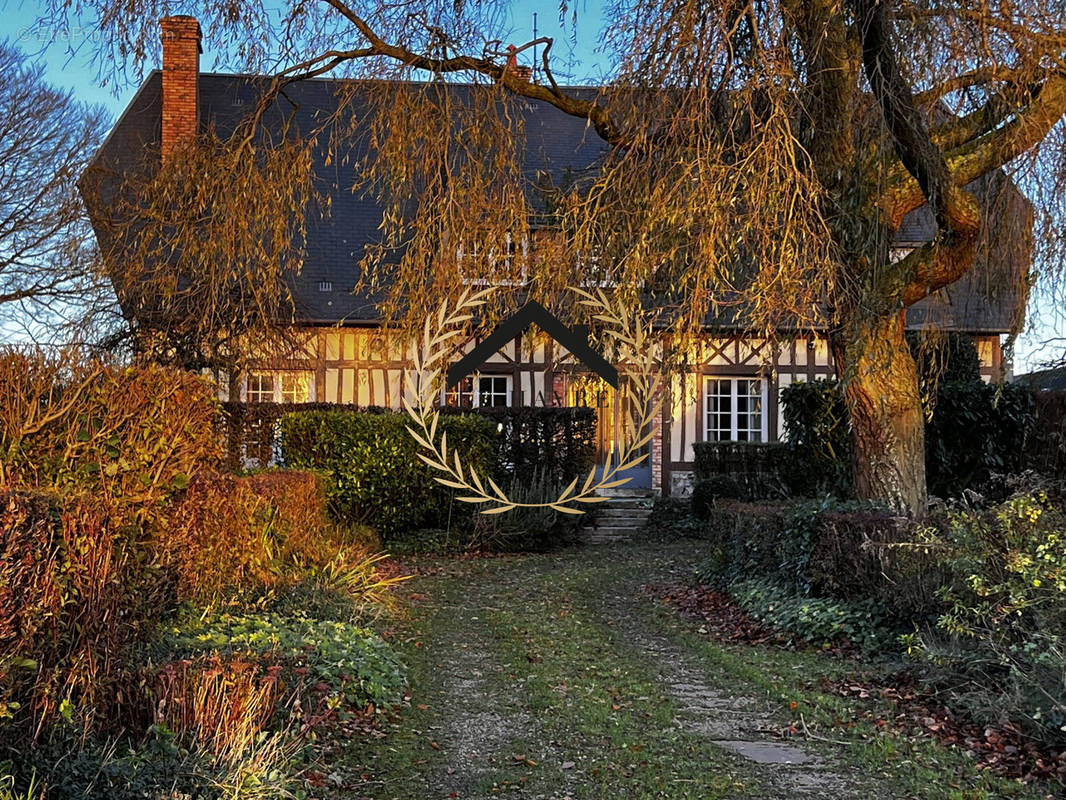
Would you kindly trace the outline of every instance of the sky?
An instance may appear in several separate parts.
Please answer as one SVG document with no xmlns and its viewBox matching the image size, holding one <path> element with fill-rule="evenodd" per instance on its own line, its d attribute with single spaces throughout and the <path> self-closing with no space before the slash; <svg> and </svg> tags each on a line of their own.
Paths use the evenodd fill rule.
<svg viewBox="0 0 1066 800">
<path fill-rule="evenodd" d="M 132 98 L 143 76 L 131 74 L 126 82 L 105 84 L 92 63 L 93 48 L 99 40 L 92 18 L 84 18 L 64 29 L 56 29 L 38 24 L 39 4 L 25 0 L 0 0 L 6 39 L 45 64 L 45 78 L 54 85 L 70 89 L 83 101 L 104 106 L 115 120 Z M 511 40 L 518 43 L 532 39 L 535 13 L 537 35 L 554 37 L 553 55 L 569 68 L 571 82 L 594 81 L 602 71 L 603 60 L 596 51 L 603 19 L 603 0 L 574 0 L 565 20 L 560 21 L 560 1 L 519 0 L 508 4 Z M 1041 321 L 1018 339 L 1015 354 L 1015 373 L 1021 373 L 1040 366 L 1040 362 L 1063 352 L 1062 343 L 1055 348 L 1040 347 L 1050 337 L 1066 337 L 1066 324 L 1045 300 L 1031 317 Z M 205 40 L 201 69 L 222 72 L 233 70 L 233 65 L 218 62 L 219 55 Z M 578 11 L 576 25 L 571 14 L 574 8 Z M 180 5 L 175 4 L 172 13 L 181 13 Z"/>
</svg>

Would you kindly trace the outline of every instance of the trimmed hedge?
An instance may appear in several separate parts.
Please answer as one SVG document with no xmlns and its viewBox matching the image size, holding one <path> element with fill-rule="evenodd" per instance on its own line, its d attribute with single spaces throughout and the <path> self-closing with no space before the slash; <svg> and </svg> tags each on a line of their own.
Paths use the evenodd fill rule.
<svg viewBox="0 0 1066 800">
<path fill-rule="evenodd" d="M 794 456 L 792 477 L 795 493 L 801 495 L 833 494 L 844 497 L 851 495 L 852 480 L 849 415 L 839 382 L 835 379 L 793 383 L 782 390 L 783 416 L 785 427 L 785 439 Z"/>
<path fill-rule="evenodd" d="M 1018 384 L 986 384 L 981 382 L 943 384 L 938 387 L 936 405 L 932 418 L 926 425 L 926 467 L 928 488 L 931 494 L 942 497 L 958 496 L 964 489 L 980 487 L 987 481 L 991 473 L 1016 473 L 1025 468 L 1025 441 L 1035 425 L 1034 401 L 1031 391 Z"/>
<path fill-rule="evenodd" d="M 698 442 L 694 444 L 695 460 L 694 466 L 695 484 L 693 492 L 693 507 L 698 516 L 705 518 L 705 509 L 719 498 L 754 500 L 786 497 L 791 494 L 793 458 L 789 448 L 782 443 L 718 442 Z"/>
<path fill-rule="evenodd" d="M 1039 391 L 1034 393 L 1034 403 L 1035 419 L 1033 428 L 1026 442 L 1025 453 L 1025 467 L 1062 482 L 1066 482 L 1066 391 Z"/>
<path fill-rule="evenodd" d="M 493 408 L 477 409 L 476 413 L 503 427 L 497 440 L 495 469 L 498 478 L 508 482 L 519 476 L 524 477 L 534 474 L 551 485 L 564 486 L 576 477 L 585 477 L 595 464 L 597 416 L 595 409 L 579 407 L 525 407 L 521 408 Z"/>
<path fill-rule="evenodd" d="M 1030 390 L 1015 384 L 988 384 L 979 381 L 941 382 L 937 387 L 936 404 L 932 417 L 926 424 L 926 468 L 929 491 L 934 495 L 944 497 L 958 496 L 966 489 L 982 487 L 992 473 L 1018 472 L 1026 467 L 1025 441 L 1035 425 L 1034 402 Z M 822 476 L 830 485 L 819 487 L 841 495 L 851 493 L 850 443 L 844 402 L 838 381 L 831 380 L 792 384 L 782 393 L 788 440 L 796 459 L 791 473 L 800 479 L 796 486 L 797 493 L 809 493 L 812 486 L 803 484 L 802 476 Z"/>
<path fill-rule="evenodd" d="M 712 556 L 702 571 L 702 580 L 730 585 L 743 580 L 763 579 L 772 581 L 796 595 L 849 600 L 873 597 L 897 618 L 912 619 L 927 616 L 938 608 L 935 592 L 940 583 L 935 558 L 919 549 L 897 546 L 913 537 L 908 522 L 879 509 L 856 503 L 809 502 L 800 504 L 720 502 L 709 512 L 708 537 L 712 544 Z"/>
<path fill-rule="evenodd" d="M 421 528 L 450 528 L 456 523 L 469 526 L 474 506 L 454 500 L 457 493 L 434 481 L 434 473 L 418 457 L 419 446 L 406 430 L 410 418 L 400 413 L 308 410 L 285 415 L 280 421 L 282 459 L 289 468 L 320 470 L 330 475 L 328 494 L 331 510 L 337 519 L 346 523 L 370 523 L 386 540 L 400 531 Z M 439 427 L 447 433 L 450 446 L 457 449 L 464 463 L 482 472 L 491 469 L 497 430 L 488 418 L 467 414 L 443 415 Z"/>
<path fill-rule="evenodd" d="M 594 466 L 597 416 L 594 409 L 574 407 L 483 408 L 473 409 L 441 407 L 441 416 L 472 415 L 489 420 L 494 429 L 501 425 L 500 435 L 496 437 L 491 469 L 496 480 L 503 485 L 509 484 L 515 475 L 526 476 L 535 473 L 549 478 L 553 484 L 564 485 L 576 477 L 584 477 Z M 379 407 L 361 408 L 346 404 L 316 403 L 292 404 L 227 402 L 221 404 L 219 427 L 226 442 L 227 465 L 234 471 L 242 470 L 248 458 L 266 466 L 281 457 L 280 422 L 288 414 L 307 412 L 333 412 L 364 415 L 393 414 L 390 409 Z"/>
</svg>

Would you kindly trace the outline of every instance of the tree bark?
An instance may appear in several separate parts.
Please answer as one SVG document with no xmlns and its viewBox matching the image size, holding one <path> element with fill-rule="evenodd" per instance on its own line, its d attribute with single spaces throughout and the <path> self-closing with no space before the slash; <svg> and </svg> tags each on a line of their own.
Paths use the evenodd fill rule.
<svg viewBox="0 0 1066 800">
<path fill-rule="evenodd" d="M 833 346 L 838 372 L 845 380 L 845 397 L 850 413 L 853 470 L 856 496 L 860 499 L 882 501 L 898 512 L 920 517 L 928 510 L 924 450 L 924 414 L 918 387 L 917 367 L 904 336 L 905 311 L 893 317 L 866 319 L 856 322 L 851 329 L 834 337 Z"/>
</svg>

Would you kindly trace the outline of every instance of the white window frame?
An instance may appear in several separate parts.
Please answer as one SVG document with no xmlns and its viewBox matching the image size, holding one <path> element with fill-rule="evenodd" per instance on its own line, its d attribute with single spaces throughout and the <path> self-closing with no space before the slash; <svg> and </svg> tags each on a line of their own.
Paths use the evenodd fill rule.
<svg viewBox="0 0 1066 800">
<path fill-rule="evenodd" d="M 506 254 L 501 260 L 506 269 L 510 269 L 512 260 L 516 258 L 521 259 L 521 278 L 517 280 L 511 279 L 497 279 L 490 277 L 468 277 L 462 269 L 464 258 L 478 259 L 479 251 L 475 244 L 468 251 L 461 240 L 456 250 L 456 257 L 463 283 L 469 285 L 521 286 L 528 282 L 528 271 L 530 246 L 528 237 L 524 237 L 518 242 L 509 230 L 504 236 L 504 249 Z M 496 248 L 490 248 L 487 258 L 487 264 L 490 274 L 494 272 L 497 264 Z"/>
<path fill-rule="evenodd" d="M 482 397 L 484 393 L 481 389 L 480 384 L 481 379 L 503 379 L 505 383 L 505 403 L 501 406 L 485 406 L 489 407 L 511 407 L 513 399 L 513 376 L 505 374 L 481 373 L 476 373 L 465 378 L 455 390 L 442 389 L 441 402 L 447 404 L 449 394 L 459 395 L 460 403 L 459 407 L 482 408 Z M 461 402 L 464 397 L 470 399 L 470 406 L 463 406 Z M 470 389 L 464 389 L 465 381 L 470 381 Z M 496 391 L 488 394 L 498 394 Z"/>
<path fill-rule="evenodd" d="M 768 381 L 762 376 L 706 375 L 704 381 L 703 433 L 705 441 L 730 442 L 755 442 L 762 443 L 768 441 Z M 713 411 L 713 399 L 722 395 L 711 391 L 716 382 L 727 382 L 730 388 L 729 430 L 718 426 L 711 416 L 721 416 L 724 412 Z M 738 399 L 742 397 L 759 397 L 759 428 L 751 428 L 750 423 L 751 411 L 745 412 L 744 416 L 749 417 L 749 424 L 741 428 L 739 424 L 741 415 L 738 409 Z M 741 383 L 757 382 L 759 386 L 759 393 L 755 395 L 748 392 L 741 396 L 739 389 Z M 749 436 L 745 439 L 739 438 L 741 431 Z M 753 433 L 759 433 L 759 439 L 750 438 Z M 728 439 L 721 435 L 728 432 Z"/>
<path fill-rule="evenodd" d="M 251 370 L 245 377 L 242 387 L 242 400 L 247 403 L 277 403 L 300 402 L 316 402 L 316 383 L 313 370 L 294 370 Z M 286 400 L 283 388 L 284 377 L 296 374 L 306 376 L 307 380 L 308 394 L 307 400 L 293 401 Z M 265 397 L 266 392 L 262 388 L 261 380 L 265 377 L 269 377 L 271 381 L 271 387 L 269 398 Z M 259 388 L 253 388 L 253 383 L 257 384 Z"/>
</svg>

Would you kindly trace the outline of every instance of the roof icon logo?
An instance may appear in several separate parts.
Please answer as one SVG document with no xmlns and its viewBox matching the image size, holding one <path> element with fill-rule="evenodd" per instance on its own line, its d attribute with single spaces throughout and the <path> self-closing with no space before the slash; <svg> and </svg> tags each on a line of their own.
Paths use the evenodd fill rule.
<svg viewBox="0 0 1066 800">
<path fill-rule="evenodd" d="M 614 389 L 618 390 L 619 378 L 617 369 L 605 360 L 588 342 L 589 328 L 585 325 L 567 326 L 536 301 L 530 300 L 514 314 L 499 325 L 470 352 L 450 367 L 447 372 L 447 386 L 453 387 L 487 361 L 489 357 L 533 324 L 537 326 L 576 357 Z"/>
</svg>

